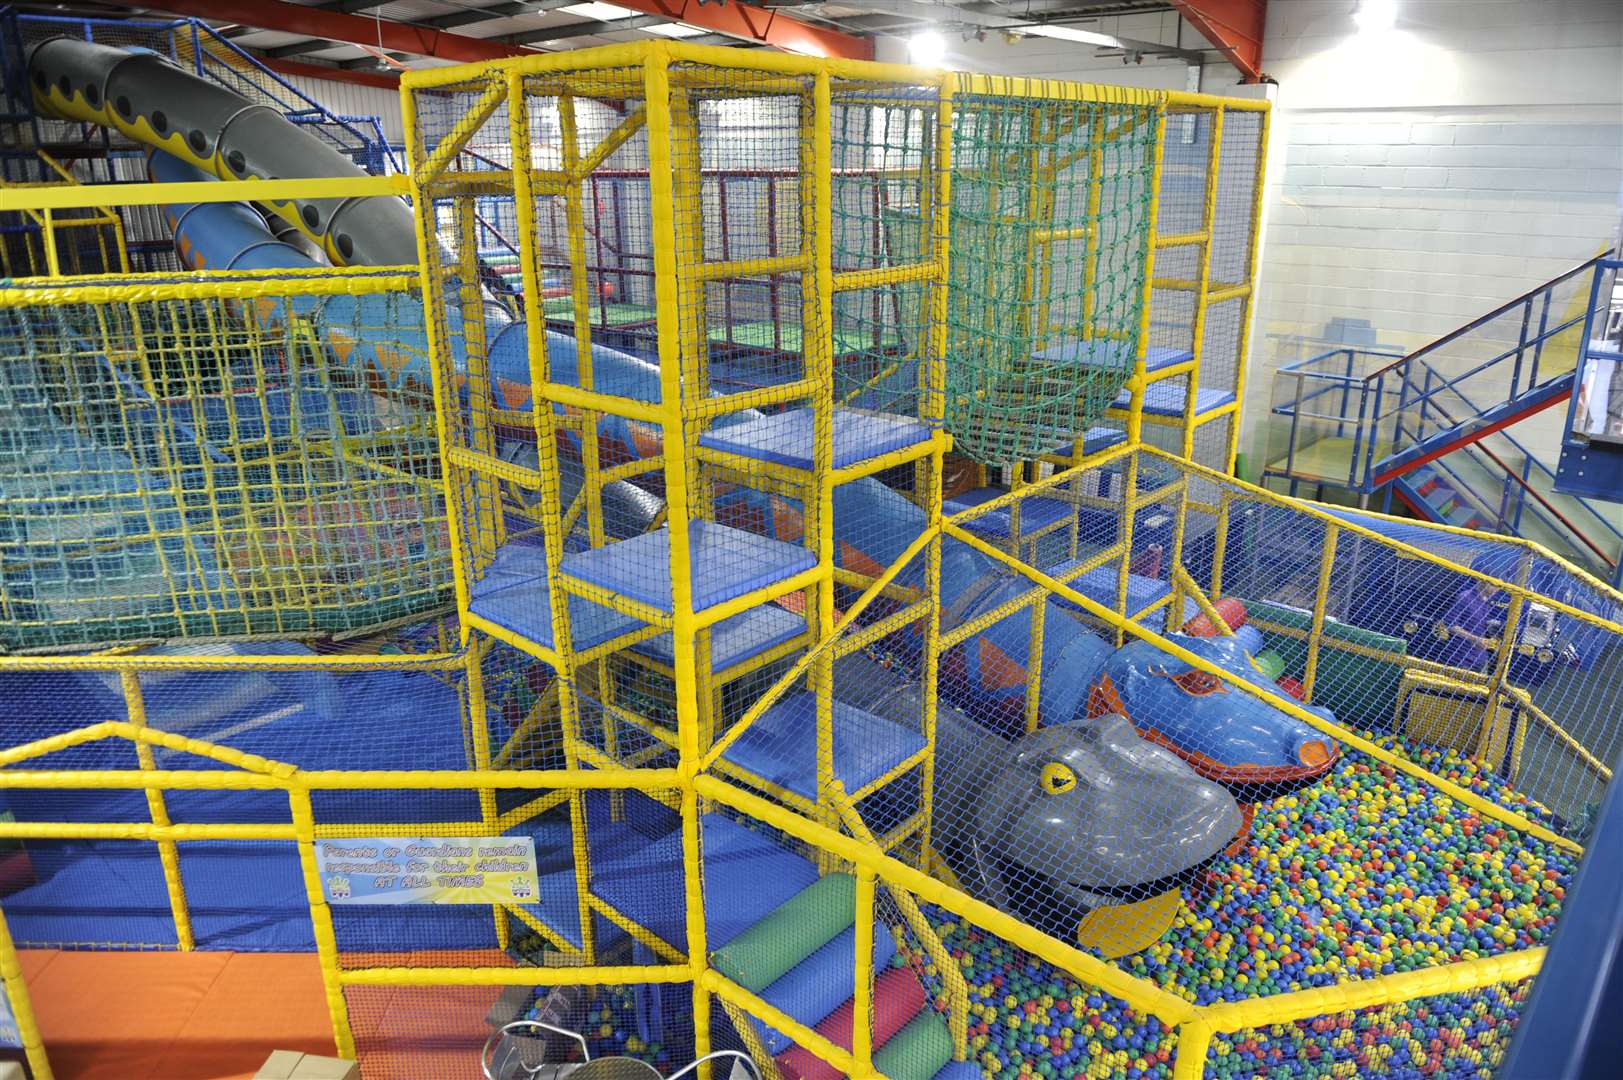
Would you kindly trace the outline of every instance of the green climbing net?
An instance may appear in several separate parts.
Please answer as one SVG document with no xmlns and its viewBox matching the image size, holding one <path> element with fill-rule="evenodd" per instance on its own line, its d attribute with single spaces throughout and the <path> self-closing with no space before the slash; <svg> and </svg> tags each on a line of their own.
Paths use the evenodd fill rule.
<svg viewBox="0 0 1623 1080">
<path fill-rule="evenodd" d="M 1109 407 L 1131 373 L 1141 331 L 1156 125 L 1152 106 L 974 95 L 955 98 L 954 114 L 945 423 L 960 451 L 987 463 L 1005 463 L 1068 447 Z"/>
</svg>

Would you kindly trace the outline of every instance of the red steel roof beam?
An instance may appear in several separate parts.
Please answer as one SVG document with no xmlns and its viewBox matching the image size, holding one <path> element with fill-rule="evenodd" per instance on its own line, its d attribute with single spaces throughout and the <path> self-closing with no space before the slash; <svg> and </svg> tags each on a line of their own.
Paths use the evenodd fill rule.
<svg viewBox="0 0 1623 1080">
<path fill-rule="evenodd" d="M 810 24 L 780 12 L 733 0 L 724 4 L 702 3 L 697 0 L 612 0 L 617 6 L 687 24 L 691 26 L 761 44 L 784 51 L 817 56 L 862 60 L 874 59 L 874 45 L 872 39 Z"/>
<path fill-rule="evenodd" d="M 140 6 L 186 16 L 239 23 L 267 30 L 288 33 L 451 61 L 473 62 L 534 54 L 534 50 L 434 29 L 272 0 L 155 0 Z"/>
<path fill-rule="evenodd" d="M 1170 0 L 1173 7 L 1240 72 L 1246 82 L 1256 82 L 1262 79 L 1261 62 L 1267 0 Z"/>
</svg>

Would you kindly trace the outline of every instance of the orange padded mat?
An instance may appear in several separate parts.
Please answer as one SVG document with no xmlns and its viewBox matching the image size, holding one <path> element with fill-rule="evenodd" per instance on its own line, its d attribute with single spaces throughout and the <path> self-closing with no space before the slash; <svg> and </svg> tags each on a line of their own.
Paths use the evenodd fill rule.
<svg viewBox="0 0 1623 1080">
<path fill-rule="evenodd" d="M 314 954 L 199 952 L 99 952 L 28 950 L 18 952 L 51 1063 L 58 1080 L 249 1080 L 274 1048 L 332 1055 L 335 1051 L 320 971 Z M 482 987 L 366 988 L 351 993 L 351 1025 L 364 1056 L 369 1080 L 409 1076 L 477 1077 L 476 1053 L 487 1033 L 484 1016 L 502 988 Z M 511 962 L 504 954 L 459 955 L 460 962 L 497 965 Z M 355 954 L 368 962 L 387 962 L 392 957 Z"/>
<path fill-rule="evenodd" d="M 314 954 L 154 953 L 24 950 L 19 954 L 48 1055 L 58 1080 L 220 1080 L 252 1077 L 272 1050 L 285 1048 L 330 1055 L 335 1050 L 319 968 Z"/>
</svg>

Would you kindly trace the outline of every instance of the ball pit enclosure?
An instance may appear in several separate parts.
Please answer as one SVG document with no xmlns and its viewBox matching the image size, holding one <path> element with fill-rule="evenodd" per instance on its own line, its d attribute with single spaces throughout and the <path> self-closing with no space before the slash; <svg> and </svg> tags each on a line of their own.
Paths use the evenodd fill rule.
<svg viewBox="0 0 1623 1080">
<path fill-rule="evenodd" d="M 1492 1075 L 1556 921 L 1618 736 L 1597 671 L 1620 662 L 1619 596 L 1529 544 L 1299 504 L 1193 463 L 1202 423 L 1231 425 L 1242 387 L 1202 399 L 1227 320 L 1243 357 L 1267 112 L 1251 102 L 945 74 L 657 43 L 409 75 L 406 93 L 421 271 L 416 282 L 350 270 L 0 285 L 15 307 L 175 302 L 241 329 L 264 366 L 289 361 L 369 417 L 365 447 L 293 425 L 241 488 L 274 490 L 319 435 L 333 451 L 332 483 L 366 486 L 381 465 L 415 493 L 443 489 L 450 512 L 382 498 L 344 540 L 389 565 L 394 530 L 428 538 L 426 581 L 449 562 L 458 610 L 302 644 L 123 641 L 113 652 L 0 657 L 0 692 L 25 718 L 0 756 L 0 782 L 37 880 L 0 898 L 10 936 L 23 946 L 315 949 L 340 1045 L 371 1076 L 426 1074 L 442 1050 L 467 1068 L 492 1021 L 545 1013 L 669 1073 L 708 1049 L 742 1049 L 774 1075 L 1009 1076 Z M 1083 920 L 1057 916 L 1044 862 L 1013 897 L 974 896 L 935 856 L 929 803 L 937 709 L 1042 729 L 1113 707 L 1080 657 L 1139 640 L 1165 658 L 1150 672 L 1193 700 L 1243 696 L 1336 751 L 1326 772 L 1290 789 L 1230 783 L 1248 826 L 1196 873 L 1097 898 Z M 460 905 L 358 906 L 319 871 L 323 845 L 393 837 L 527 838 L 538 854 L 535 891 Z M 1065 334 L 1125 361 L 1122 396 L 1072 414 L 1052 400 L 1054 358 L 1019 363 Z M 954 403 L 978 442 L 1016 456 L 1012 489 L 947 500 L 943 482 Z M 600 181 L 647 210 L 647 265 L 612 265 L 591 224 Z M 516 313 L 481 289 L 475 211 L 513 222 L 523 279 Z M 222 521 L 207 483 L 166 487 L 184 529 L 168 547 L 161 520 L 130 533 L 155 564 Z M 608 278 L 646 282 L 655 331 L 646 356 L 591 309 Z M 991 316 L 950 271 L 958 243 L 1015 266 L 991 292 L 1019 317 Z M 426 315 L 401 321 L 415 368 L 364 372 L 401 354 L 371 306 L 305 300 L 386 292 Z M 163 412 L 110 376 L 106 392 L 131 436 L 161 428 Z M 632 533 L 605 520 L 610 486 L 631 479 L 656 508 Z M 1163 705 L 1128 718 L 1196 774 L 1209 754 L 1174 740 Z M 989 391 L 948 403 L 955 361 L 995 354 Z M 1186 634 L 1241 640 L 1257 674 L 1213 666 Z M 1572 657 L 1553 668 L 1521 627 L 1537 604 Z M 1480 656 L 1452 646 L 1467 596 L 1487 611 Z M 823 928 L 790 951 L 767 931 L 786 909 Z M 408 449 L 428 393 L 440 442 L 431 464 Z M 4 966 L 37 1071 L 47 1067 L 14 964 Z M 71 347 L 97 369 L 158 345 L 96 346 Z M 835 658 L 860 652 L 884 675 L 846 682 Z M 752 196 L 722 194 L 725 169 L 760 170 Z M 82 908 L 113 881 L 139 883 L 98 914 Z M 1138 320 L 1118 320 L 1123 281 L 1138 289 Z M 1038 453 L 1026 444 L 1066 426 L 1070 445 Z M 1182 317 L 1188 355 L 1155 340 Z M 1057 794 L 1090 778 L 1043 770 Z M 767 329 L 739 344 L 742 308 Z M 1000 407 L 1034 407 L 999 433 Z M 554 987 L 590 988 L 557 1006 Z"/>
</svg>

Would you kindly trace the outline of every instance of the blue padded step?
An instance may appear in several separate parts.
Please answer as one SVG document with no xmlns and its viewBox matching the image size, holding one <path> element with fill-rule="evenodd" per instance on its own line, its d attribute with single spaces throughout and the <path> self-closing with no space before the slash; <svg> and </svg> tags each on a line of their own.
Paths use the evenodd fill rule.
<svg viewBox="0 0 1623 1080">
<path fill-rule="evenodd" d="M 815 566 L 815 556 L 805 548 L 712 522 L 695 521 L 690 524 L 690 562 L 694 608 L 699 611 L 785 579 Z M 640 602 L 667 613 L 672 611 L 669 528 L 662 529 L 584 552 L 566 555 L 561 564 L 564 573 L 580 581 Z"/>
<path fill-rule="evenodd" d="M 710 949 L 720 948 L 817 879 L 815 864 L 788 851 L 769 838 L 718 814 L 707 814 L 702 820 L 707 936 Z M 680 829 L 653 840 L 627 824 L 593 819 L 588 834 L 592 856 L 592 890 L 597 896 L 680 951 L 686 948 L 683 869 Z M 629 852 L 624 832 L 631 832 Z"/>
<path fill-rule="evenodd" d="M 1168 380 L 1148 386 L 1145 391 L 1144 413 L 1170 417 L 1179 417 L 1183 415 L 1188 389 L 1176 380 Z M 1201 415 L 1232 403 L 1235 399 L 1233 391 L 1202 388 L 1196 391 L 1196 416 Z M 1124 388 L 1111 405 L 1116 409 L 1128 409 L 1131 403 L 1130 392 Z"/>
<path fill-rule="evenodd" d="M 852 996 L 854 974 L 855 930 L 852 926 L 817 950 L 768 987 L 762 994 L 763 999 L 808 1027 L 814 1027 Z M 874 920 L 873 962 L 875 973 L 883 971 L 896 951 L 894 938 L 882 921 Z M 775 1056 L 794 1045 L 793 1039 L 757 1020 L 756 1026 L 771 1054 Z"/>
<path fill-rule="evenodd" d="M 1097 426 L 1088 429 L 1084 435 L 1083 454 L 1088 455 L 1100 452 L 1125 440 L 1125 431 L 1105 426 Z M 1053 447 L 1049 453 L 1070 455 L 1074 448 L 1074 440 Z"/>
<path fill-rule="evenodd" d="M 1020 530 L 1023 537 L 1070 517 L 1074 511 L 1069 504 L 1061 500 L 1039 496 L 1033 496 L 1020 500 Z M 981 536 L 1000 539 L 1009 537 L 1011 530 L 1011 508 L 1005 508 L 988 513 L 964 523 L 963 527 L 970 532 Z M 987 487 L 973 490 L 946 500 L 943 505 L 944 513 L 951 515 L 983 504 L 1006 493 L 1005 488 Z"/>
<path fill-rule="evenodd" d="M 1118 570 L 1111 566 L 1103 566 L 1094 569 L 1069 582 L 1070 587 L 1106 607 L 1115 609 L 1118 584 Z M 1137 618 L 1141 613 L 1170 592 L 1170 587 L 1166 581 L 1129 573 L 1127 584 L 1127 607 L 1130 617 Z M 1051 576 L 1059 577 L 1079 564 L 1074 561 L 1065 561 L 1048 571 Z"/>
<path fill-rule="evenodd" d="M 544 550 L 540 544 L 515 541 L 502 545 L 483 578 L 472 585 L 469 601 L 469 611 L 526 639 L 552 649 L 554 643 Z M 569 599 L 570 633 L 574 650 L 588 649 L 643 625 L 640 621 L 574 595 Z"/>
<path fill-rule="evenodd" d="M 814 410 L 806 407 L 757 417 L 706 432 L 698 441 L 704 447 L 809 471 L 813 466 Z M 931 435 L 929 427 L 911 418 L 884 413 L 837 407 L 833 414 L 833 467 L 843 468 L 927 441 Z"/>
<path fill-rule="evenodd" d="M 980 1064 L 976 1060 L 957 1062 L 950 1062 L 935 1074 L 933 1080 L 983 1080 L 985 1075 Z"/>
<path fill-rule="evenodd" d="M 1063 339 L 1031 354 L 1034 360 L 1055 364 L 1092 364 L 1096 366 L 1114 367 L 1126 372 L 1130 371 L 1134 360 L 1131 346 L 1124 342 L 1106 338 L 1096 338 L 1092 340 Z M 1146 357 L 1146 371 L 1153 371 L 1183 363 L 1193 358 L 1192 351 L 1161 346 L 1149 346 Z"/>
<path fill-rule="evenodd" d="M 723 760 L 759 778 L 813 802 L 817 797 L 815 718 L 816 696 L 804 690 L 787 694 L 764 713 L 723 755 Z M 923 736 L 894 722 L 837 701 L 833 703 L 834 776 L 853 794 L 925 747 Z"/>
<path fill-rule="evenodd" d="M 794 638 L 806 630 L 806 616 L 794 613 L 774 603 L 767 603 L 732 616 L 715 625 L 711 631 L 711 672 L 719 672 L 731 668 Z M 634 645 L 633 651 L 668 666 L 674 664 L 672 636 L 666 633 Z"/>
</svg>

